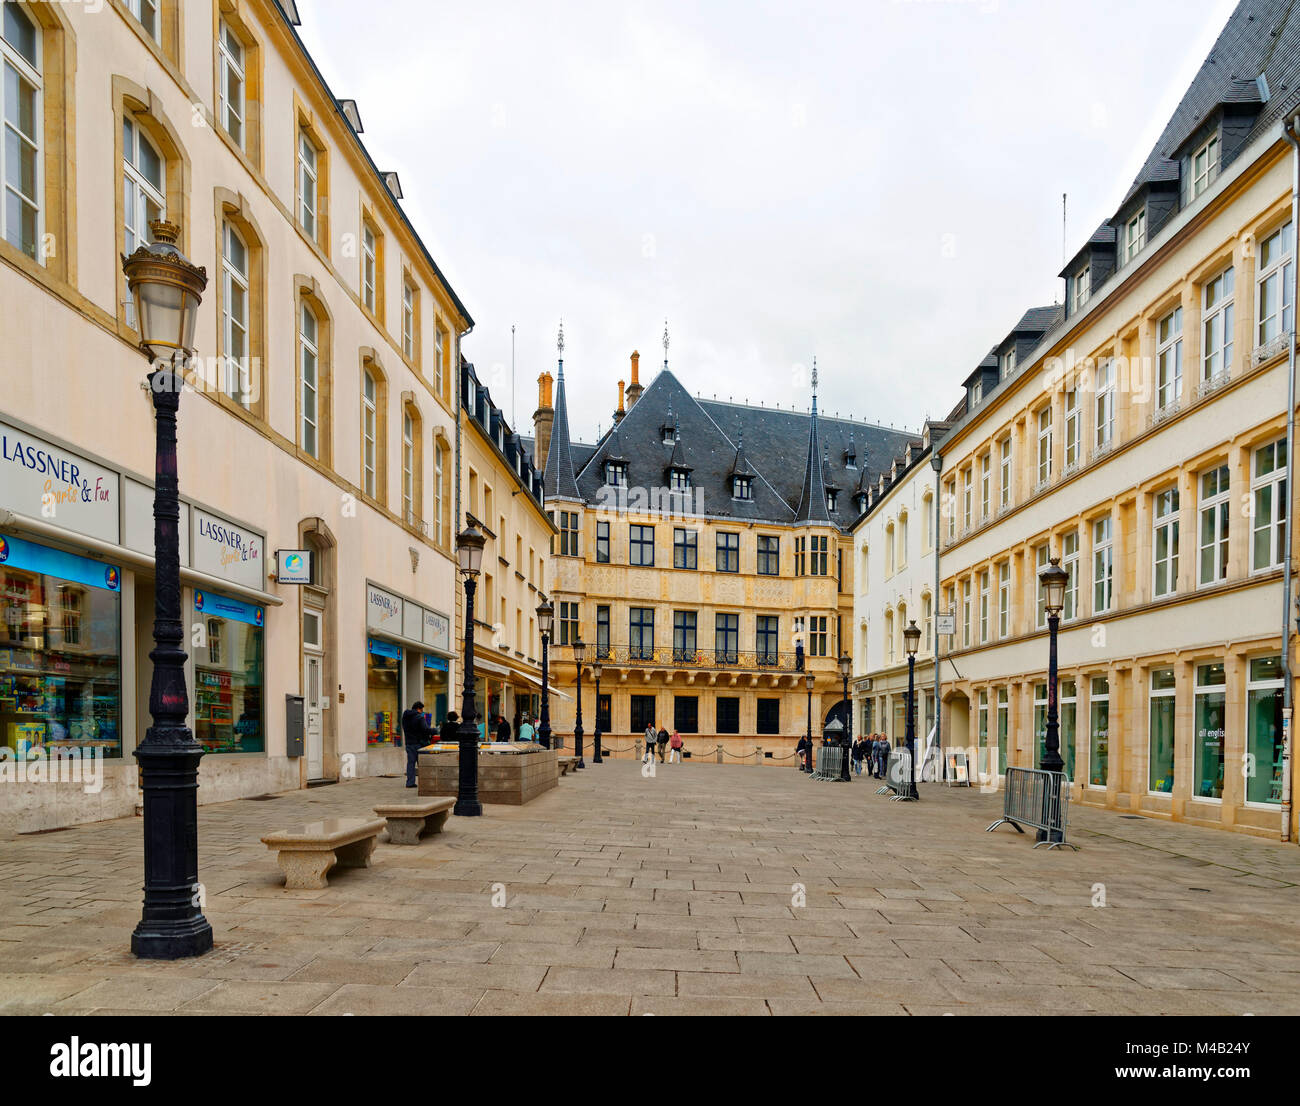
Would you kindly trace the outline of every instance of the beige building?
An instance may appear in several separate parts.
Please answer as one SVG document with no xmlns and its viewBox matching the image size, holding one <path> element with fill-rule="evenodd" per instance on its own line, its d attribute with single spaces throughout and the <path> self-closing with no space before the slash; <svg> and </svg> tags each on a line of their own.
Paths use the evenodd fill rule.
<svg viewBox="0 0 1300 1106">
<path fill-rule="evenodd" d="M 109 0 L 103 4 L 5 3 L 0 55 L 6 127 L 0 243 L 0 330 L 4 340 L 0 409 L 0 579 L 0 743 L 8 753 L 68 750 L 106 758 L 102 791 L 65 783 L 0 781 L 0 820 L 24 830 L 129 814 L 139 800 L 133 751 L 148 725 L 152 600 L 153 415 L 120 262 L 162 217 L 180 226 L 180 248 L 209 274 L 195 339 L 199 361 L 181 405 L 179 440 L 184 602 L 190 621 L 190 723 L 207 752 L 200 767 L 200 802 L 253 795 L 346 775 L 394 771 L 403 761 L 395 730 L 402 707 L 421 695 L 429 701 L 453 682 L 455 369 L 469 316 L 402 211 L 396 174 L 380 172 L 364 150 L 357 105 L 336 99 L 298 39 L 294 4 L 258 0 L 146 3 Z M 286 695 L 305 697 L 303 746 L 290 746 Z M 308 583 L 286 582 L 303 569 Z"/>
<path fill-rule="evenodd" d="M 460 366 L 461 516 L 467 524 L 477 525 L 487 539 L 475 599 L 475 690 L 477 710 L 491 723 L 504 716 L 514 735 L 523 721 L 540 715 L 541 641 L 535 612 L 543 598 L 551 541 L 557 531 L 544 510 L 543 474 L 534 465 L 524 439 L 507 424 L 504 411 L 494 404 L 489 390 L 478 378 L 473 365 L 462 359 Z M 465 605 L 463 590 L 459 590 L 457 603 L 458 641 L 463 641 Z M 452 687 L 450 709 L 461 712 L 461 687 Z M 445 717 L 446 705 L 425 704 L 440 719 Z"/>
<path fill-rule="evenodd" d="M 1274 837 L 1283 831 L 1283 705 L 1292 605 L 1283 587 L 1291 506 L 1285 408 L 1294 335 L 1295 234 L 1291 191 L 1297 156 L 1283 129 L 1297 107 L 1295 65 L 1272 51 L 1275 22 L 1298 18 L 1281 3 L 1267 19 L 1242 4 L 1117 210 L 1065 267 L 1066 305 L 1030 311 L 971 374 L 942 452 L 941 608 L 957 615 L 950 653 L 959 677 L 944 669 L 943 717 L 951 742 L 976 747 L 991 770 L 1039 763 L 1045 729 L 1048 638 L 1038 572 L 1057 557 L 1070 575 L 1059 639 L 1061 738 L 1075 802 Z"/>
<path fill-rule="evenodd" d="M 765 761 L 791 767 L 794 745 L 809 728 L 819 737 L 828 718 L 848 715 L 837 658 L 852 647 L 852 548 L 847 529 L 877 475 L 877 457 L 891 455 L 909 436 L 869 424 L 817 414 L 815 391 L 808 412 L 737 404 L 694 397 L 665 365 L 646 387 L 639 382 L 639 354 L 633 354 L 626 410 L 620 380 L 614 426 L 593 446 L 572 440 L 561 359 L 557 380 L 543 373 L 535 425 L 545 465 L 546 505 L 558 528 L 547 591 L 555 605 L 552 680 L 572 696 L 576 675 L 571 648 L 576 639 L 588 644 L 587 659 L 602 665 L 599 700 L 589 670 L 583 680 L 583 723 L 588 745 L 597 726 L 616 750 L 629 750 L 649 725 L 681 732 L 687 751 L 712 757 L 720 747 L 725 762 L 754 761 L 760 747 Z M 576 704 L 567 699 L 552 705 L 552 726 L 564 736 L 572 731 Z"/>
</svg>

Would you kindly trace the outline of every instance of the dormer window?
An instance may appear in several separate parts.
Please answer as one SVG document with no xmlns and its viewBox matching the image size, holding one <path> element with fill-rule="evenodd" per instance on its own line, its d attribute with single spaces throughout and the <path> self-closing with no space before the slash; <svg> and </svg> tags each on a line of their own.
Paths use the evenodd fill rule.
<svg viewBox="0 0 1300 1106">
<path fill-rule="evenodd" d="M 859 493 L 856 498 L 857 509 L 860 514 L 865 511 L 868 505 L 869 497 L 867 493 Z"/>
<path fill-rule="evenodd" d="M 1193 155 L 1191 161 L 1192 180 L 1191 185 L 1191 198 L 1195 198 L 1205 191 L 1217 177 L 1219 168 L 1219 140 L 1217 134 L 1203 144 Z"/>
<path fill-rule="evenodd" d="M 982 401 L 983 395 L 983 387 L 982 380 L 973 385 L 971 389 L 971 405 L 976 406 Z"/>
<path fill-rule="evenodd" d="M 672 425 L 666 425 L 661 428 L 663 445 L 673 445 L 675 438 L 675 427 Z"/>
<path fill-rule="evenodd" d="M 690 472 L 685 470 L 676 469 L 671 472 L 670 480 L 671 484 L 671 490 L 675 492 L 682 492 L 690 490 Z"/>
<path fill-rule="evenodd" d="M 1002 355 L 1000 367 L 1000 379 L 1006 379 L 1014 373 L 1016 366 L 1016 351 L 1014 347 Z"/>
<path fill-rule="evenodd" d="M 626 482 L 626 466 L 623 462 L 607 461 L 605 469 L 606 484 L 613 486 L 625 486 Z"/>
<path fill-rule="evenodd" d="M 1073 293 L 1073 307 L 1076 312 L 1080 309 L 1090 296 L 1091 290 L 1091 271 L 1090 266 L 1086 266 L 1074 276 Z"/>
<path fill-rule="evenodd" d="M 747 476 L 735 476 L 733 479 L 733 498 L 740 500 L 752 500 L 752 478 Z"/>
<path fill-rule="evenodd" d="M 833 513 L 836 509 L 838 491 L 831 490 L 826 492 L 826 502 L 827 512 Z"/>
<path fill-rule="evenodd" d="M 1146 224 L 1146 217 L 1145 210 L 1141 210 L 1126 223 L 1124 235 L 1124 258 L 1126 262 L 1132 260 L 1141 250 L 1145 246 Z"/>
</svg>

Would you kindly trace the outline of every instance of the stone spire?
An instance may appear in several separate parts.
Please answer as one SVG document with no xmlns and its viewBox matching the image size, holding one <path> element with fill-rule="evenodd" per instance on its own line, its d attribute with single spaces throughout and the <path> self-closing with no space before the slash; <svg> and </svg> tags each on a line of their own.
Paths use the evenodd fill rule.
<svg viewBox="0 0 1300 1106">
<path fill-rule="evenodd" d="M 832 525 L 827 508 L 826 488 L 823 475 L 823 449 L 819 437 L 817 410 L 817 364 L 814 356 L 812 372 L 812 398 L 807 457 L 803 487 L 796 515 L 796 523 Z"/>
<path fill-rule="evenodd" d="M 580 499 L 572 457 L 563 363 L 564 342 L 563 324 L 561 320 L 557 341 L 558 362 L 554 413 L 544 473 L 544 488 L 547 499 L 554 497 L 573 499 Z"/>
</svg>

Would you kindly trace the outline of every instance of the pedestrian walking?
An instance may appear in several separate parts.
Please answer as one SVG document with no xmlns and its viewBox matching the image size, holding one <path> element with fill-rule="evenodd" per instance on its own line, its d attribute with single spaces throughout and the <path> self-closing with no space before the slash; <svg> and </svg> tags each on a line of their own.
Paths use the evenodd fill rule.
<svg viewBox="0 0 1300 1106">
<path fill-rule="evenodd" d="M 681 763 L 682 759 L 682 749 L 683 743 L 680 734 L 674 729 L 670 738 L 670 747 L 669 762 Z"/>
<path fill-rule="evenodd" d="M 861 776 L 863 768 L 862 764 L 865 753 L 865 740 L 859 737 L 853 744 L 851 752 L 852 765 L 855 775 Z"/>
<path fill-rule="evenodd" d="M 800 737 L 796 747 L 796 754 L 799 759 L 799 771 L 806 772 L 810 770 L 808 766 L 808 756 L 811 744 L 807 736 L 805 735 Z"/>
<path fill-rule="evenodd" d="M 653 763 L 655 757 L 656 741 L 656 734 L 653 724 L 648 724 L 646 729 L 645 740 L 645 748 L 641 763 Z"/>
<path fill-rule="evenodd" d="M 424 714 L 424 703 L 417 701 L 400 717 L 406 751 L 407 766 L 406 773 L 406 787 L 413 788 L 417 786 L 416 775 L 419 750 L 431 742 L 433 734 Z"/>
<path fill-rule="evenodd" d="M 666 751 L 670 736 L 668 732 L 665 728 L 661 728 L 658 732 L 657 738 L 658 754 L 659 763 L 664 763 Z"/>
</svg>

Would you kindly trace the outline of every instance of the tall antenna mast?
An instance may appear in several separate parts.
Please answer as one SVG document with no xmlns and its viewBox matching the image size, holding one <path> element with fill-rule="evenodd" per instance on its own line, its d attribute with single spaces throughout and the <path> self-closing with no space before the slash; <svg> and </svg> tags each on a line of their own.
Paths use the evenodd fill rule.
<svg viewBox="0 0 1300 1106">
<path fill-rule="evenodd" d="M 1067 194 L 1063 192 L 1062 197 L 1062 267 L 1068 262 L 1067 209 Z"/>
<path fill-rule="evenodd" d="M 512 357 L 511 363 L 512 402 L 511 417 L 512 426 L 517 427 L 517 411 L 515 377 L 515 335 L 516 327 L 512 323 L 511 332 Z"/>
</svg>

